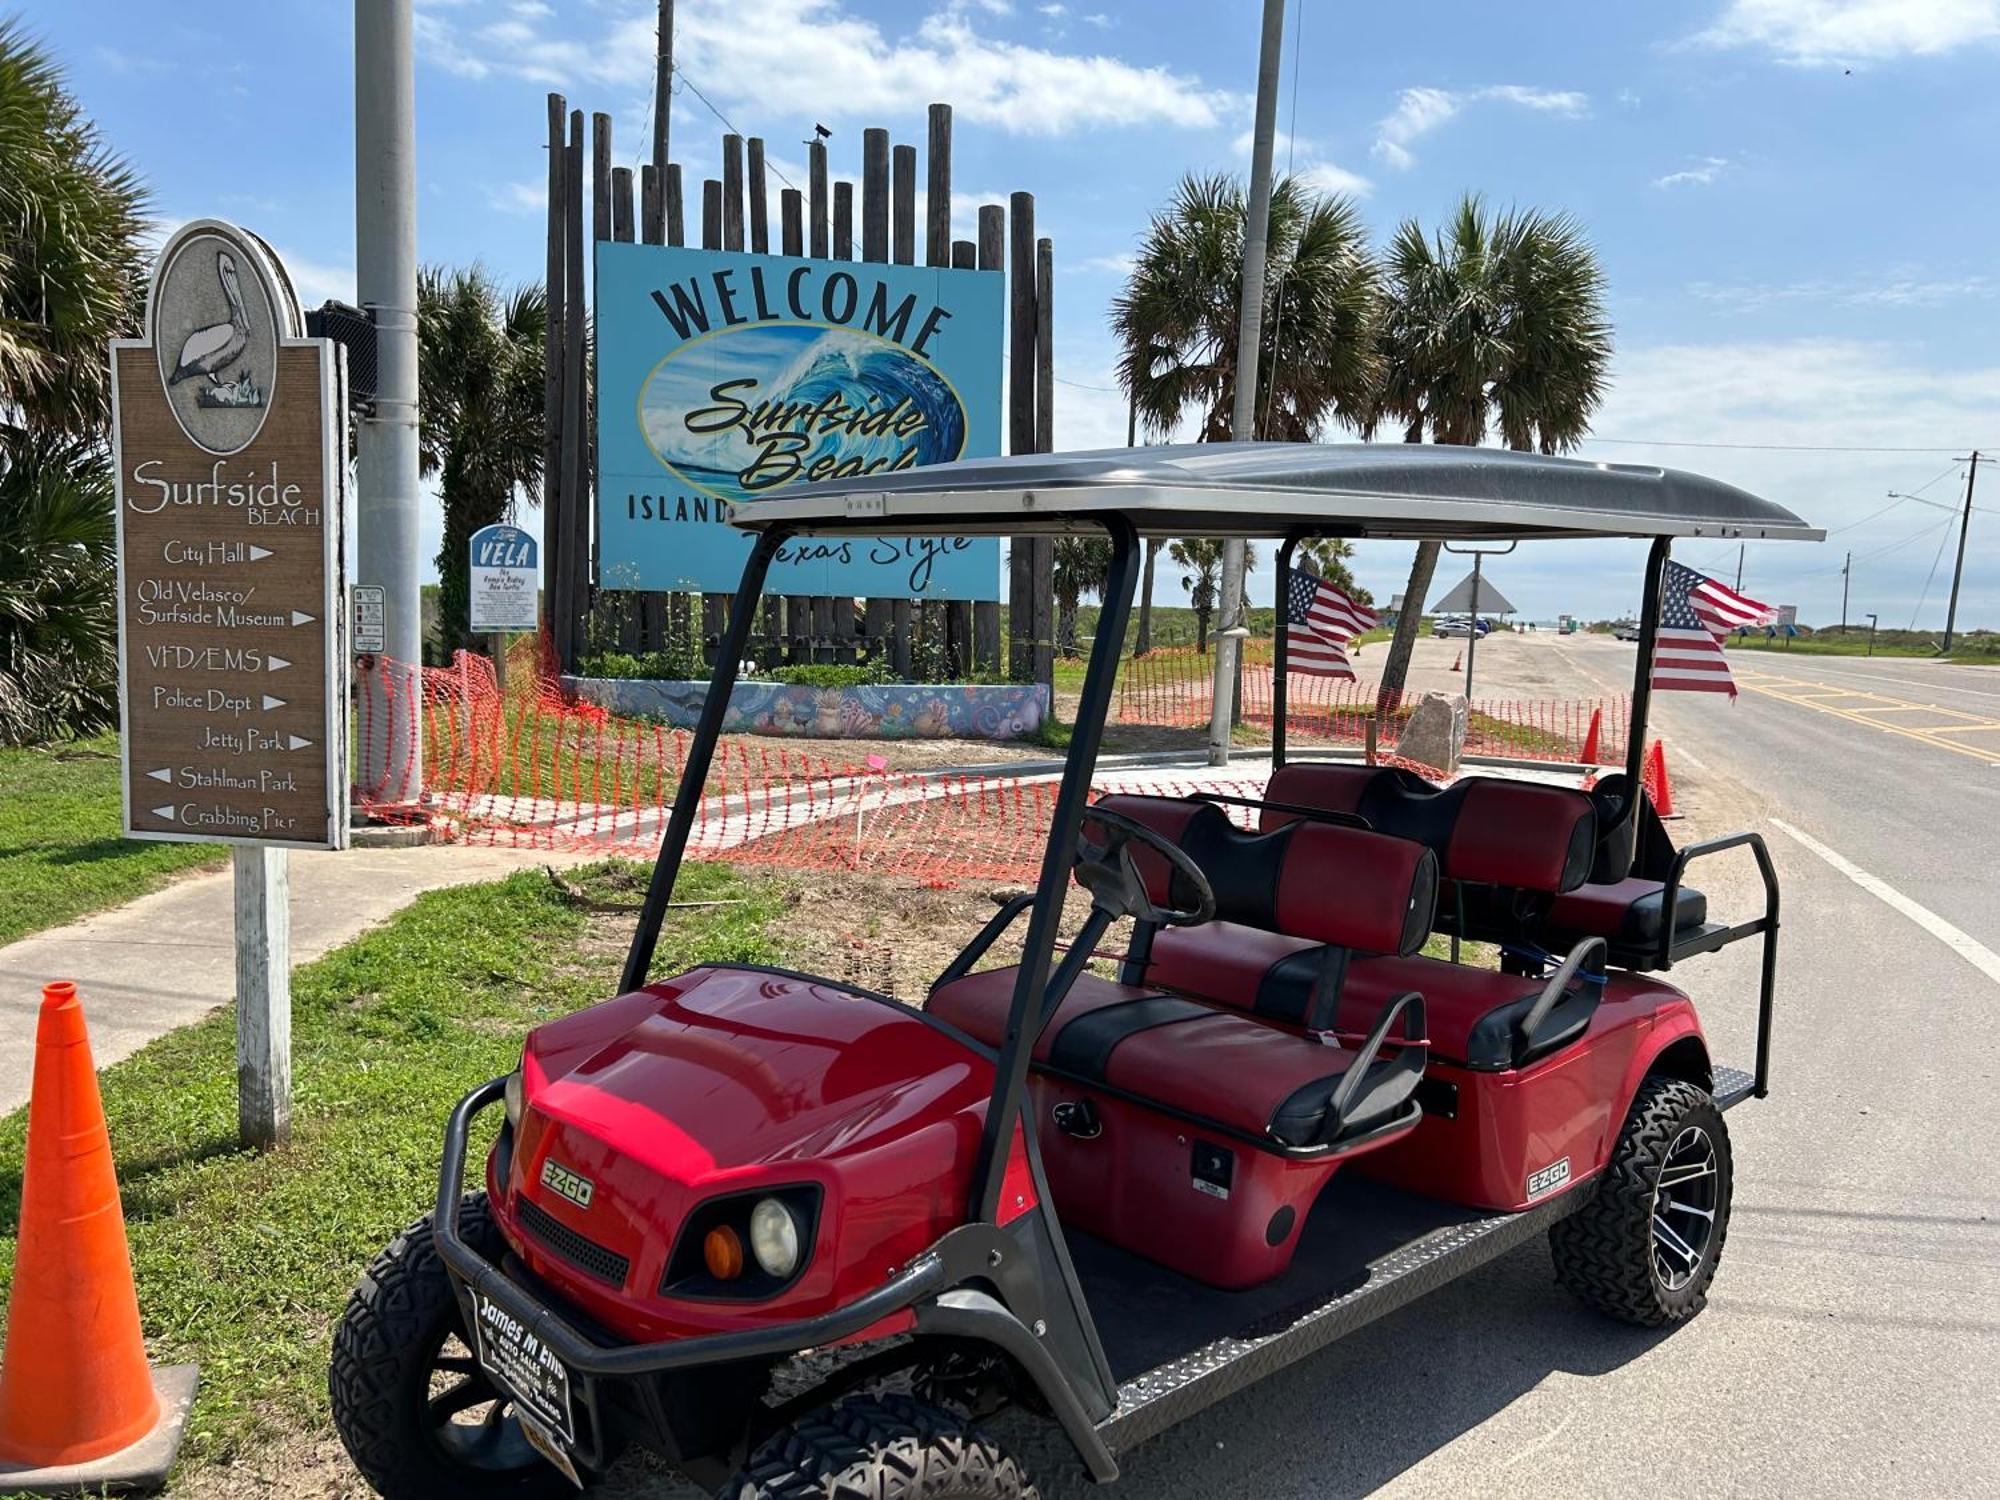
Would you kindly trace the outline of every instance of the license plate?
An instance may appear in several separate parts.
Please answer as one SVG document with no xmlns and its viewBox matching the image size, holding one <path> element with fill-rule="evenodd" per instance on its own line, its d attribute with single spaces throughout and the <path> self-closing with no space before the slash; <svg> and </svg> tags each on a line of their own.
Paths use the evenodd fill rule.
<svg viewBox="0 0 2000 1500">
<path fill-rule="evenodd" d="M 532 1418 L 517 1409 L 517 1415 L 523 1434 L 539 1454 L 562 1474 L 579 1490 L 583 1489 L 583 1482 L 573 1460 L 560 1441 Z"/>
<path fill-rule="evenodd" d="M 575 1443 L 570 1374 L 556 1354 L 521 1320 L 476 1289 L 472 1294 L 476 1351 L 481 1366 L 513 1401 L 529 1441 L 574 1481 L 577 1476 L 566 1449 Z"/>
</svg>

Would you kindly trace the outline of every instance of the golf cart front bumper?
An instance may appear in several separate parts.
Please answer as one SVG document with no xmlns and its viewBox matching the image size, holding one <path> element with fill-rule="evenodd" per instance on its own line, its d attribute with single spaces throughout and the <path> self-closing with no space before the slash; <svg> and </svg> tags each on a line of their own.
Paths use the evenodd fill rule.
<svg viewBox="0 0 2000 1500">
<path fill-rule="evenodd" d="M 447 1123 L 434 1219 L 433 1239 L 450 1276 L 478 1357 L 482 1303 L 507 1315 L 561 1365 L 576 1420 L 563 1445 L 582 1467 L 602 1471 L 628 1439 L 635 1438 L 676 1463 L 689 1457 L 666 1401 L 667 1378 L 699 1369 L 750 1368 L 852 1339 L 907 1309 L 917 1335 L 984 1342 L 1009 1357 L 1037 1389 L 1075 1446 L 1081 1463 L 1100 1481 L 1115 1478 L 1118 1467 L 1095 1430 L 1094 1419 L 1048 1349 L 1039 1314 L 1024 1319 L 988 1291 L 963 1285 L 977 1276 L 1019 1289 L 1011 1239 L 991 1225 L 970 1224 L 953 1231 L 873 1290 L 824 1314 L 752 1328 L 643 1343 L 625 1342 L 579 1315 L 512 1256 L 497 1265 L 464 1240 L 459 1224 L 470 1126 L 474 1117 L 503 1098 L 507 1079 L 501 1076 L 473 1089 L 454 1108 Z M 1003 1273 L 995 1246 L 1005 1246 L 1009 1264 Z M 780 1409 L 763 1409 L 775 1421 Z"/>
<path fill-rule="evenodd" d="M 600 1468 L 616 1455 L 616 1434 L 633 1426 L 664 1432 L 654 1377 L 697 1368 L 777 1358 L 848 1339 L 946 1288 L 946 1264 L 936 1253 L 923 1254 L 871 1292 L 823 1315 L 761 1327 L 640 1344 L 624 1343 L 580 1318 L 511 1257 L 509 1266 L 495 1264 L 463 1240 L 459 1224 L 470 1123 L 477 1114 L 502 1099 L 506 1079 L 497 1077 L 468 1093 L 452 1111 L 446 1130 L 433 1232 L 435 1244 L 449 1272 L 475 1342 L 481 1307 L 491 1305 L 515 1320 L 560 1363 L 569 1378 L 569 1395 L 578 1412 L 572 1451 L 585 1467 Z"/>
</svg>

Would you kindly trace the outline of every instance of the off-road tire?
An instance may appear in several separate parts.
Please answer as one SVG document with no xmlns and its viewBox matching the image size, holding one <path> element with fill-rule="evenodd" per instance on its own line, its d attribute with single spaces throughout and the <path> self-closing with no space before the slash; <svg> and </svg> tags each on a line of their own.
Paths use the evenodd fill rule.
<svg viewBox="0 0 2000 1500">
<path fill-rule="evenodd" d="M 1682 1322 L 1702 1308 L 1726 1239 L 1732 1187 L 1732 1159 L 1726 1124 L 1710 1095 L 1696 1084 L 1655 1076 L 1641 1084 L 1607 1168 L 1583 1206 L 1551 1228 L 1549 1237 L 1557 1280 L 1584 1303 L 1608 1317 L 1641 1326 L 1656 1327 Z M 1713 1150 L 1716 1177 L 1712 1226 L 1695 1270 L 1683 1286 L 1671 1287 L 1658 1271 L 1653 1236 L 1655 1189 L 1668 1153 L 1690 1128 L 1704 1132 Z"/>
<path fill-rule="evenodd" d="M 553 1467 L 538 1458 L 518 1468 L 494 1470 L 457 1461 L 434 1440 L 423 1416 L 435 1356 L 443 1340 L 454 1333 L 469 1345 L 461 1311 L 433 1238 L 431 1215 L 410 1226 L 376 1256 L 358 1283 L 334 1332 L 329 1372 L 330 1407 L 341 1439 L 360 1473 L 385 1500 L 478 1500 L 482 1497 L 533 1500 L 575 1493 Z M 504 1246 L 483 1192 L 465 1197 L 457 1220 L 461 1237 L 473 1248 L 497 1258 Z"/>
<path fill-rule="evenodd" d="M 853 1397 L 807 1417 L 765 1441 L 724 1493 L 732 1500 L 1037 1500 L 1037 1491 L 1017 1462 L 992 1440 L 954 1415 L 903 1396 Z"/>
</svg>

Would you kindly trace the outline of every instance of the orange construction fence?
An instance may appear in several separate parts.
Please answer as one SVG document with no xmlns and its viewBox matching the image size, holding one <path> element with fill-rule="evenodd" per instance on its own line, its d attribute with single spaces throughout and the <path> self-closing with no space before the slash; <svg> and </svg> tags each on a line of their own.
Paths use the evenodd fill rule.
<svg viewBox="0 0 2000 1500">
<path fill-rule="evenodd" d="M 421 792 L 410 800 L 408 771 L 356 789 L 360 809 L 386 821 L 426 823 L 439 838 L 470 844 L 650 856 L 657 848 L 687 764 L 691 732 L 646 719 L 617 716 L 568 692 L 546 656 L 529 640 L 510 659 L 505 692 L 489 658 L 460 652 L 448 666 L 400 676 L 418 702 L 422 758 Z M 688 856 L 793 868 L 855 870 L 905 876 L 935 887 L 978 881 L 1033 882 L 1057 793 L 1054 774 L 970 774 L 891 770 L 868 764 L 868 742 L 855 741 L 855 763 L 840 764 L 777 741 L 732 734 L 718 744 L 690 838 Z M 1145 722 L 1205 722 L 1206 680 L 1168 666 L 1163 652 L 1126 664 L 1117 713 L 1127 723 L 1149 706 L 1174 712 Z M 1360 741 L 1373 698 L 1354 684 L 1304 678 L 1292 724 L 1304 739 Z M 1099 787 L 1175 796 L 1199 789 L 1253 797 L 1261 791 L 1262 777 L 1195 778 L 1162 771 L 1105 771 Z M 1522 715 L 1508 722 L 1550 761 L 1572 759 L 1586 732 L 1592 706 L 1573 705 L 1564 717 Z M 356 738 L 370 745 L 387 723 L 381 701 L 364 690 L 357 705 Z M 1248 673 L 1248 714 L 1269 721 L 1268 663 Z M 1498 745 L 1505 734 L 1494 730 L 1474 744 Z"/>
</svg>

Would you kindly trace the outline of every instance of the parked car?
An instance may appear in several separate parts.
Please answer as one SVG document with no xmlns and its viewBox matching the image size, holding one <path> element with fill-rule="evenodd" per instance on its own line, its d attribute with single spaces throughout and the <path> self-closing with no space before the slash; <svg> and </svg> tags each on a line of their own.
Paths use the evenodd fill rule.
<svg viewBox="0 0 2000 1500">
<path fill-rule="evenodd" d="M 1615 639 L 1625 642 L 1637 642 L 1641 636 L 1641 631 L 1638 623 L 1626 622 L 1616 626 L 1613 632 Z"/>
<path fill-rule="evenodd" d="M 1463 617 L 1448 617 L 1437 620 L 1433 626 L 1433 634 L 1437 636 L 1469 636 L 1473 633 L 1471 624 Z M 1492 625 L 1490 621 L 1481 617 L 1476 623 L 1479 634 L 1483 637 L 1491 631 Z"/>
</svg>

